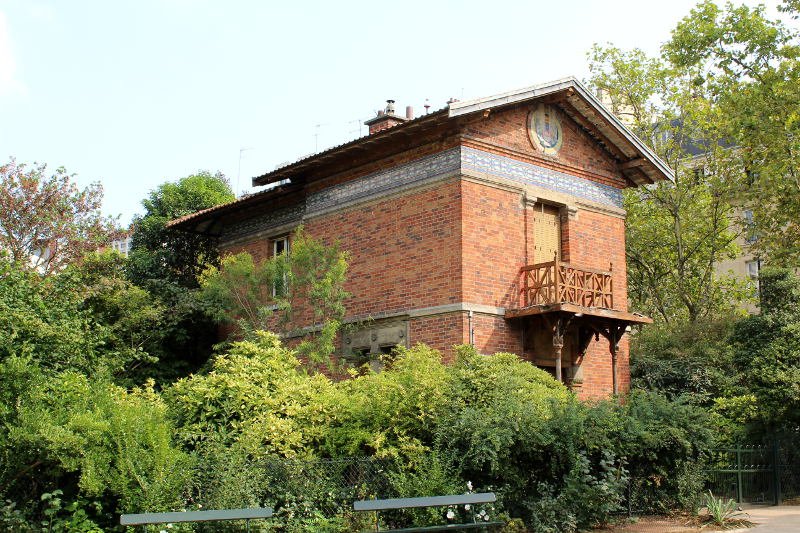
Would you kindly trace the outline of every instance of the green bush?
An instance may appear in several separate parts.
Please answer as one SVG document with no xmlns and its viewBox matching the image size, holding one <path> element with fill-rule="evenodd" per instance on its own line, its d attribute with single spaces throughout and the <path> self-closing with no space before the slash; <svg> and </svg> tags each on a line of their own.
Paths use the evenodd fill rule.
<svg viewBox="0 0 800 533">
<path fill-rule="evenodd" d="M 96 382 L 74 372 L 65 372 L 34 383 L 19 401 L 17 422 L 9 431 L 9 444 L 26 453 L 37 457 L 37 474 L 46 469 L 48 479 L 63 480 L 75 475 L 76 484 L 67 483 L 62 487 L 70 499 L 86 498 L 122 512 L 170 510 L 182 506 L 191 463 L 190 457 L 172 445 L 173 429 L 166 418 L 166 407 L 156 392 L 148 388 L 129 391 L 104 382 Z"/>
</svg>

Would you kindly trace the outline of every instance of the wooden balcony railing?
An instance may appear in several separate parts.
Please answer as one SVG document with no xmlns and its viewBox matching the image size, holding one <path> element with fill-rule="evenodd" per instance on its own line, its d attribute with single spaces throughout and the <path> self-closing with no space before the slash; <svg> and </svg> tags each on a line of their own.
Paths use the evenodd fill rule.
<svg viewBox="0 0 800 533">
<path fill-rule="evenodd" d="M 607 271 L 577 267 L 554 258 L 554 261 L 525 266 L 520 270 L 520 307 L 526 307 L 559 303 L 569 303 L 585 307 L 592 307 L 613 309 L 613 280 L 611 268 Z"/>
</svg>

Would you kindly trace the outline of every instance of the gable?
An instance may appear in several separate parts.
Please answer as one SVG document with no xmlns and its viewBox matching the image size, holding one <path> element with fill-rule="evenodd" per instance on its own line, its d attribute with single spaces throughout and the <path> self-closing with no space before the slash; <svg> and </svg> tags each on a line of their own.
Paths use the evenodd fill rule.
<svg viewBox="0 0 800 533">
<path fill-rule="evenodd" d="M 558 150 L 546 153 L 535 141 L 529 127 L 531 115 L 537 108 L 537 103 L 529 103 L 493 112 L 483 119 L 467 124 L 463 130 L 462 141 L 465 145 L 532 163 L 540 166 L 567 173 L 619 188 L 630 185 L 622 176 L 617 166 L 617 162 L 611 153 L 589 135 L 568 115 L 556 106 L 551 106 L 559 122 L 562 136 Z"/>
</svg>

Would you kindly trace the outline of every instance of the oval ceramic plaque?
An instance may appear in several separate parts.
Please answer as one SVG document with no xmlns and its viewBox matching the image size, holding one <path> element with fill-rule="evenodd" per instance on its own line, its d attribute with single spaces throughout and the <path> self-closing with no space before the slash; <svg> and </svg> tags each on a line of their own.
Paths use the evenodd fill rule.
<svg viewBox="0 0 800 533">
<path fill-rule="evenodd" d="M 528 133 L 533 145 L 546 154 L 551 155 L 556 155 L 562 146 L 563 138 L 562 128 L 559 116 L 557 111 L 552 105 L 541 104 L 530 112 L 528 119 Z"/>
</svg>

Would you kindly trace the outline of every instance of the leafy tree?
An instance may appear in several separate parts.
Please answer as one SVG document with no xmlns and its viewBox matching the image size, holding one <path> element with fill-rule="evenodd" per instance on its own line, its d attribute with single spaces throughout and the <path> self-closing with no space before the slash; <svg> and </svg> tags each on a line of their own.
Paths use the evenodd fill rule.
<svg viewBox="0 0 800 533">
<path fill-rule="evenodd" d="M 636 307 L 656 316 L 663 321 L 687 320 L 692 322 L 724 312 L 746 296 L 744 288 L 731 277 L 717 274 L 714 266 L 721 260 L 735 256 L 738 251 L 732 203 L 736 191 L 730 187 L 730 175 L 742 172 L 735 164 L 719 123 L 718 111 L 707 96 L 697 91 L 691 70 L 676 70 L 661 59 L 648 57 L 640 50 L 625 52 L 612 46 L 605 47 L 595 46 L 590 54 L 591 84 L 609 98 L 615 111 L 624 116 L 641 138 L 650 140 L 655 151 L 674 169 L 676 181 L 625 191 L 625 206 L 627 213 L 627 255 L 629 270 L 629 293 Z M 700 158 L 692 160 L 691 153 L 702 153 Z"/>
<path fill-rule="evenodd" d="M 736 324 L 731 340 L 734 351 L 734 362 L 738 370 L 739 393 L 723 400 L 719 406 L 733 416 L 737 414 L 752 424 L 754 433 L 800 427 L 800 280 L 793 272 L 786 270 L 764 269 L 760 275 L 761 293 L 761 313 L 747 317 Z"/>
<path fill-rule="evenodd" d="M 729 316 L 711 320 L 703 320 L 692 323 L 668 324 L 654 324 L 637 333 L 631 340 L 631 368 L 632 388 L 658 392 L 673 400 L 681 399 L 689 403 L 711 407 L 716 399 L 726 394 L 737 380 L 737 370 L 733 363 L 733 353 L 729 340 L 736 318 Z"/>
<path fill-rule="evenodd" d="M 236 199 L 225 177 L 219 173 L 214 175 L 202 170 L 196 174 L 185 177 L 175 183 L 167 182 L 155 189 L 141 202 L 146 211 L 142 217 L 134 217 L 129 269 L 131 280 L 144 287 L 148 283 L 173 283 L 185 288 L 197 288 L 198 275 L 210 264 L 216 264 L 218 257 L 213 240 L 206 236 L 175 231 L 165 228 L 169 221 Z"/>
<path fill-rule="evenodd" d="M 734 152 L 739 167 L 747 172 L 739 172 L 741 200 L 754 212 L 754 224 L 758 238 L 753 247 L 776 265 L 800 265 L 800 155 L 800 34 L 766 17 L 763 5 L 755 7 L 726 5 L 724 9 L 707 0 L 699 4 L 675 29 L 671 39 L 664 47 L 665 56 L 675 68 L 692 71 L 693 90 L 704 93 L 717 109 L 720 132 L 738 147 Z M 784 10 L 797 16 L 799 3 L 790 0 L 782 5 Z"/>
<path fill-rule="evenodd" d="M 79 286 L 81 301 L 81 310 L 89 315 L 96 327 L 103 328 L 104 335 L 102 349 L 112 375 L 119 384 L 144 384 L 148 373 L 141 371 L 141 367 L 156 363 L 163 354 L 163 343 L 166 333 L 164 327 L 170 320 L 167 308 L 147 292 L 127 279 L 125 271 L 126 259 L 114 252 L 108 252 L 88 254 L 79 267 L 71 267 L 69 273 L 74 276 Z"/>
<path fill-rule="evenodd" d="M 219 268 L 212 266 L 204 272 L 200 280 L 203 297 L 218 314 L 218 319 L 237 324 L 242 333 L 249 334 L 259 330 L 274 330 L 285 334 L 295 332 L 298 328 L 312 324 L 320 324 L 319 331 L 304 332 L 301 342 L 295 349 L 313 363 L 329 362 L 335 347 L 334 342 L 345 313 L 344 301 L 349 295 L 344 289 L 348 254 L 340 249 L 338 242 L 328 246 L 306 234 L 301 226 L 293 235 L 291 254 L 281 254 L 257 264 L 249 254 L 244 252 L 223 258 Z"/>
<path fill-rule="evenodd" d="M 12 159 L 0 167 L 0 250 L 5 250 L 13 260 L 23 267 L 48 275 L 59 270 L 87 253 L 109 243 L 116 230 L 116 220 L 101 215 L 102 188 L 97 182 L 80 191 L 66 171 L 62 166 L 49 176 L 45 165 L 35 165 L 31 168 Z"/>
<path fill-rule="evenodd" d="M 154 359 L 160 352 L 161 325 L 164 321 L 166 310 L 153 302 L 148 293 L 125 279 L 122 268 L 124 258 L 113 252 L 87 254 L 80 264 L 74 264 L 45 278 L 0 258 L 0 328 L 5 332 L 0 337 L 0 360 L 14 356 L 30 358 L 31 362 L 47 372 L 74 370 L 89 376 L 112 378 L 126 384 L 144 382 L 136 373 L 137 367 Z"/>
<path fill-rule="evenodd" d="M 173 183 L 165 183 L 154 190 L 142 201 L 146 214 L 135 218 L 133 224 L 132 247 L 126 267 L 128 278 L 138 286 L 146 290 L 158 306 L 169 311 L 161 322 L 157 356 L 159 361 L 139 366 L 141 376 L 150 376 L 161 382 L 167 382 L 193 371 L 206 362 L 217 339 L 217 330 L 206 304 L 197 297 L 198 277 L 207 266 L 218 264 L 218 254 L 213 240 L 209 237 L 167 229 L 166 224 L 171 220 L 233 200 L 234 196 L 225 177 L 218 173 L 199 172 Z"/>
</svg>

